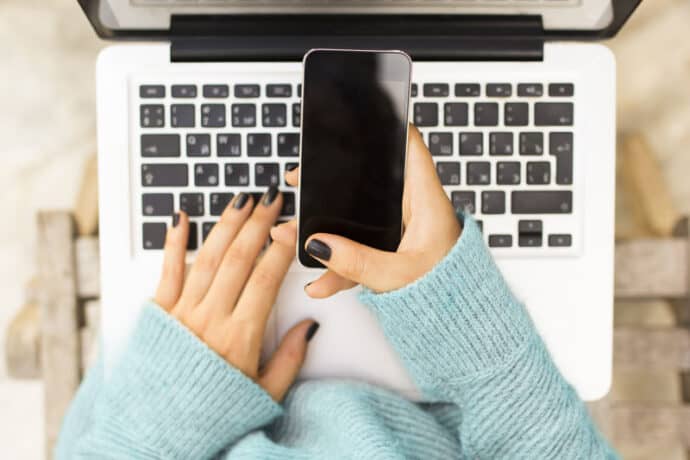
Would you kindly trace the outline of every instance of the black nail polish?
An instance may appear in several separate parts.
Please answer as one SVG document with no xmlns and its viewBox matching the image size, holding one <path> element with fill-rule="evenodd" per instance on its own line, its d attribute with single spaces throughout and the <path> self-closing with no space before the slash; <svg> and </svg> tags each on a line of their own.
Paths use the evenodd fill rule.
<svg viewBox="0 0 690 460">
<path fill-rule="evenodd" d="M 308 343 L 311 340 L 316 333 L 320 326 L 319 322 L 315 322 L 310 325 L 305 335 L 305 339 Z"/>
<path fill-rule="evenodd" d="M 264 206 L 270 206 L 274 201 L 277 196 L 279 191 L 277 187 L 272 185 L 269 188 L 265 193 L 263 197 L 262 202 Z"/>
<path fill-rule="evenodd" d="M 312 257 L 326 261 L 330 260 L 331 254 L 331 249 L 328 245 L 321 241 L 317 239 L 313 239 L 309 241 L 306 247 L 306 252 Z"/>
<path fill-rule="evenodd" d="M 172 219 L 173 227 L 177 227 L 179 223 L 180 219 L 180 215 L 179 213 L 175 213 L 173 216 L 173 221 Z"/>
<path fill-rule="evenodd" d="M 249 195 L 243 192 L 242 192 L 237 195 L 233 207 L 238 210 L 243 208 L 246 204 L 249 198 Z"/>
<path fill-rule="evenodd" d="M 311 280 L 310 282 L 308 282 L 305 284 L 303 289 L 305 290 L 312 284 Z"/>
<path fill-rule="evenodd" d="M 296 163 L 288 163 L 286 166 L 286 171 L 292 171 L 297 168 L 298 164 Z"/>
</svg>

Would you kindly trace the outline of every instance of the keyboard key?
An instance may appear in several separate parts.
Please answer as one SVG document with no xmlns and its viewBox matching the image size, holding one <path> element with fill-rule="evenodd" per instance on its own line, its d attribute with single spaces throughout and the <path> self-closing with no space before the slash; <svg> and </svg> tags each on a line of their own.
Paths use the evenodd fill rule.
<svg viewBox="0 0 690 460">
<path fill-rule="evenodd" d="M 519 185 L 521 178 L 521 163 L 516 161 L 514 162 L 498 162 L 496 166 L 496 181 L 498 185 Z"/>
<path fill-rule="evenodd" d="M 418 93 L 418 86 L 416 83 L 412 83 L 411 85 L 411 89 L 410 91 L 411 97 L 417 97 Z"/>
<path fill-rule="evenodd" d="M 251 133 L 247 135 L 247 152 L 248 156 L 269 156 L 272 154 L 271 143 L 271 138 L 270 134 L 264 133 Z"/>
<path fill-rule="evenodd" d="M 277 139 L 277 152 L 278 156 L 293 156 L 295 157 L 299 155 L 299 143 L 300 137 L 299 133 L 279 133 Z"/>
<path fill-rule="evenodd" d="M 234 133 L 226 133 L 222 134 L 217 134 L 217 155 L 220 157 L 229 157 L 240 156 L 242 152 L 241 147 L 241 135 Z"/>
<path fill-rule="evenodd" d="M 279 163 L 255 163 L 255 178 L 254 183 L 258 186 L 262 186 L 279 185 L 279 178 L 280 174 L 279 169 Z"/>
<path fill-rule="evenodd" d="M 254 207 L 260 203 L 263 197 L 264 193 L 265 192 L 251 192 L 249 193 L 252 197 L 253 201 L 253 205 Z"/>
<path fill-rule="evenodd" d="M 483 155 L 483 133 L 479 132 L 479 133 L 459 133 L 460 145 L 460 155 Z"/>
<path fill-rule="evenodd" d="M 195 127 L 195 106 L 191 104 L 173 104 L 170 109 L 171 115 L 171 127 Z"/>
<path fill-rule="evenodd" d="M 423 95 L 426 97 L 445 97 L 449 96 L 449 85 L 445 83 L 428 83 L 423 85 Z"/>
<path fill-rule="evenodd" d="M 163 105 L 140 105 L 140 126 L 143 128 L 159 127 L 163 127 L 165 122 L 164 107 Z"/>
<path fill-rule="evenodd" d="M 188 240 L 187 245 L 187 250 L 196 250 L 198 247 L 198 226 L 196 222 L 189 222 Z"/>
<path fill-rule="evenodd" d="M 528 162 L 526 168 L 526 172 L 527 184 L 532 185 L 546 185 L 550 183 L 551 176 L 550 167 L 550 163 L 545 161 L 540 162 Z"/>
<path fill-rule="evenodd" d="M 163 249 L 165 241 L 167 228 L 165 223 L 143 223 L 143 249 L 149 250 L 152 249 Z"/>
<path fill-rule="evenodd" d="M 490 168 L 491 166 L 489 162 L 467 162 L 466 167 L 466 185 L 490 185 Z"/>
<path fill-rule="evenodd" d="M 206 98 L 227 98 L 229 95 L 229 89 L 228 85 L 222 85 L 219 84 L 215 85 L 203 85 L 203 96 Z"/>
<path fill-rule="evenodd" d="M 453 133 L 441 133 L 433 132 L 429 134 L 429 149 L 431 154 L 435 156 L 449 156 L 453 154 Z"/>
<path fill-rule="evenodd" d="M 302 94 L 302 85 L 301 83 L 297 85 L 297 96 L 301 98 Z"/>
<path fill-rule="evenodd" d="M 518 245 L 521 247 L 542 247 L 542 234 L 519 234 L 518 237 Z"/>
<path fill-rule="evenodd" d="M 483 233 L 484 230 L 483 225 L 483 221 L 479 219 L 477 219 L 476 222 L 477 226 L 479 229 L 480 233 Z"/>
<path fill-rule="evenodd" d="M 489 141 L 489 151 L 490 155 L 513 155 L 513 133 L 509 132 L 494 132 L 490 134 Z"/>
<path fill-rule="evenodd" d="M 482 201 L 482 214 L 505 214 L 505 192 L 501 191 L 486 191 L 481 193 Z"/>
<path fill-rule="evenodd" d="M 549 85 L 548 89 L 549 93 L 549 96 L 556 97 L 568 97 L 574 95 L 574 85 L 571 83 L 553 83 Z"/>
<path fill-rule="evenodd" d="M 225 127 L 226 123 L 226 109 L 224 104 L 203 104 L 201 107 L 201 119 L 203 127 Z"/>
<path fill-rule="evenodd" d="M 517 85 L 517 92 L 519 97 L 539 97 L 543 95 L 543 85 L 539 83 L 522 83 Z"/>
<path fill-rule="evenodd" d="M 145 216 L 169 216 L 173 214 L 173 194 L 167 193 L 154 193 L 150 194 L 146 193 L 142 195 L 142 214 Z"/>
<path fill-rule="evenodd" d="M 570 234 L 551 234 L 548 238 L 548 245 L 551 247 L 570 247 L 572 244 L 572 238 Z"/>
<path fill-rule="evenodd" d="M 560 185 L 568 185 L 573 183 L 573 134 L 570 132 L 552 132 L 549 136 L 549 152 L 556 157 L 556 183 Z"/>
<path fill-rule="evenodd" d="M 490 234 L 488 241 L 489 247 L 512 247 L 512 235 L 506 234 Z"/>
<path fill-rule="evenodd" d="M 263 126 L 268 127 L 281 127 L 286 126 L 287 120 L 286 116 L 287 110 L 287 106 L 284 104 L 262 104 L 262 120 Z"/>
<path fill-rule="evenodd" d="M 429 127 L 438 125 L 438 103 L 414 103 L 414 124 L 419 127 Z"/>
<path fill-rule="evenodd" d="M 455 85 L 455 96 L 460 97 L 476 97 L 480 96 L 480 85 L 477 83 L 460 83 Z"/>
<path fill-rule="evenodd" d="M 573 103 L 550 103 L 542 102 L 540 103 L 535 103 L 534 110 L 534 122 L 536 126 L 568 126 L 573 124 Z"/>
<path fill-rule="evenodd" d="M 520 133 L 519 139 L 520 141 L 520 155 L 543 155 L 543 133 L 537 132 L 532 132 L 530 133 Z"/>
<path fill-rule="evenodd" d="M 511 209 L 514 214 L 559 214 L 572 212 L 572 191 L 513 191 L 511 197 L 512 204 Z"/>
<path fill-rule="evenodd" d="M 226 163 L 225 166 L 225 186 L 249 186 L 249 164 L 245 163 Z"/>
<path fill-rule="evenodd" d="M 169 186 L 188 186 L 188 166 L 185 164 L 144 164 L 141 166 L 142 180 L 142 186 L 146 187 Z"/>
<path fill-rule="evenodd" d="M 257 84 L 238 84 L 234 86 L 234 96 L 237 98 L 256 98 L 260 96 L 260 86 Z"/>
<path fill-rule="evenodd" d="M 186 138 L 186 152 L 188 157 L 205 157 L 210 156 L 211 152 L 211 138 L 209 134 L 188 134 Z"/>
<path fill-rule="evenodd" d="M 292 216 L 296 213 L 295 202 L 295 194 L 292 192 L 283 192 L 283 203 L 280 215 L 283 216 Z"/>
<path fill-rule="evenodd" d="M 195 186 L 215 186 L 219 185 L 219 169 L 218 164 L 206 163 L 200 163 L 194 165 L 195 177 Z"/>
<path fill-rule="evenodd" d="M 299 103 L 293 103 L 292 106 L 292 123 L 294 127 L 299 127 L 301 122 L 301 104 Z"/>
<path fill-rule="evenodd" d="M 256 106 L 253 104 L 232 104 L 231 110 L 232 112 L 232 127 L 252 127 L 256 126 Z"/>
<path fill-rule="evenodd" d="M 141 85 L 139 89 L 140 89 L 140 98 L 165 98 L 165 85 Z"/>
<path fill-rule="evenodd" d="M 438 162 L 436 165 L 437 172 L 440 179 L 442 185 L 460 185 L 460 162 Z"/>
<path fill-rule="evenodd" d="M 292 86 L 289 84 L 268 84 L 266 87 L 266 93 L 267 97 L 292 97 Z"/>
<path fill-rule="evenodd" d="M 210 193 L 210 215 L 217 216 L 221 215 L 227 206 L 234 197 L 234 193 Z"/>
<path fill-rule="evenodd" d="M 189 215 L 195 217 L 204 215 L 204 195 L 201 193 L 181 193 L 180 196 L 180 209 Z"/>
<path fill-rule="evenodd" d="M 521 247 L 540 247 L 542 244 L 542 238 L 543 226 L 541 220 L 520 220 L 518 223 L 518 245 Z"/>
<path fill-rule="evenodd" d="M 177 134 L 145 134 L 141 136 L 140 142 L 141 156 L 144 157 L 180 157 L 180 136 Z"/>
<path fill-rule="evenodd" d="M 197 95 L 197 89 L 196 85 L 172 85 L 171 92 L 173 98 L 195 98 Z"/>
<path fill-rule="evenodd" d="M 518 234 L 532 233 L 541 234 L 543 230 L 543 224 L 541 220 L 519 220 L 518 225 Z"/>
<path fill-rule="evenodd" d="M 452 191 L 451 194 L 451 201 L 453 206 L 457 212 L 461 212 L 473 214 L 476 212 L 476 195 L 474 191 Z"/>
<path fill-rule="evenodd" d="M 529 119 L 529 107 L 527 103 L 506 103 L 504 109 L 504 121 L 506 126 L 527 126 Z"/>
<path fill-rule="evenodd" d="M 474 125 L 479 126 L 496 126 L 498 123 L 498 103 L 476 103 L 474 106 Z"/>
<path fill-rule="evenodd" d="M 205 242 L 208 236 L 213 228 L 217 222 L 204 222 L 202 225 L 202 243 Z"/>
<path fill-rule="evenodd" d="M 490 83 L 486 85 L 486 95 L 489 97 L 507 97 L 511 96 L 512 92 L 512 87 L 510 83 Z"/>
<path fill-rule="evenodd" d="M 444 119 L 445 125 L 450 126 L 468 126 L 468 103 L 444 103 Z"/>
</svg>

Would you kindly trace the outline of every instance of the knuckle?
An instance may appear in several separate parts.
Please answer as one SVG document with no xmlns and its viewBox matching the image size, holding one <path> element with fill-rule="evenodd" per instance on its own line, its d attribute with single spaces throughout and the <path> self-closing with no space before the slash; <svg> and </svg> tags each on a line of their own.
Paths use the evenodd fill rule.
<svg viewBox="0 0 690 460">
<path fill-rule="evenodd" d="M 252 276 L 251 282 L 258 288 L 262 290 L 270 290 L 275 289 L 280 285 L 280 280 L 278 274 L 271 269 L 258 267 L 254 272 Z"/>
<path fill-rule="evenodd" d="M 358 280 L 362 278 L 365 274 L 367 270 L 367 258 L 362 251 L 358 250 L 353 252 L 350 258 L 346 264 L 345 273 L 347 277 L 354 280 Z"/>
<path fill-rule="evenodd" d="M 231 267 L 251 263 L 250 256 L 247 246 L 238 241 L 229 248 L 223 261 L 224 265 Z"/>
</svg>

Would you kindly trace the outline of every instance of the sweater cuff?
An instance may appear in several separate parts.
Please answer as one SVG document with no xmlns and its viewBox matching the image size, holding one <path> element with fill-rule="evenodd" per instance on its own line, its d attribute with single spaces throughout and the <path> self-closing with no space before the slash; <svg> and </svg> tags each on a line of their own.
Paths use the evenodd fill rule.
<svg viewBox="0 0 690 460">
<path fill-rule="evenodd" d="M 133 445 L 143 445 L 148 453 L 151 448 L 163 458 L 209 458 L 247 433 L 265 425 L 281 414 L 282 409 L 261 387 L 229 364 L 155 303 L 145 305 L 128 347 L 106 386 L 109 396 L 104 410 L 110 418 L 112 435 L 120 438 L 125 432 Z"/>
<path fill-rule="evenodd" d="M 432 396 L 451 382 L 475 376 L 479 373 L 491 372 L 510 362 L 536 333 L 528 313 L 513 295 L 495 264 L 484 242 L 476 221 L 468 215 L 464 220 L 464 227 L 460 238 L 445 258 L 423 277 L 398 290 L 377 294 L 365 289 L 359 299 L 370 307 L 378 318 L 387 336 L 399 353 L 416 382 L 427 395 Z"/>
</svg>

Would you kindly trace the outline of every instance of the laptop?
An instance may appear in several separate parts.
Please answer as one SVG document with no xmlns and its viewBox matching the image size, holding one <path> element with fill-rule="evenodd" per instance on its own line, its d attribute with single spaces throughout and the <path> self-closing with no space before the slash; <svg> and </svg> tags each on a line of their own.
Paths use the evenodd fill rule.
<svg viewBox="0 0 690 460">
<path fill-rule="evenodd" d="M 284 183 L 283 172 L 299 161 L 301 57 L 311 48 L 402 49 L 414 60 L 410 120 L 418 126 L 433 155 L 441 181 L 454 205 L 475 215 L 500 268 L 516 294 L 525 303 L 560 370 L 584 400 L 605 396 L 611 382 L 614 224 L 615 110 L 615 64 L 610 50 L 591 41 L 614 36 L 640 1 L 634 0 L 78 0 L 100 37 L 123 42 L 103 49 L 97 61 L 97 99 L 102 299 L 101 330 L 106 376 L 122 352 L 144 300 L 152 296 L 159 277 L 165 232 L 175 211 L 183 208 L 192 219 L 187 262 L 191 261 L 226 204 L 239 191 L 261 194 L 269 185 L 278 184 L 285 195 L 281 219 L 294 218 L 297 191 Z M 323 301 L 305 296 L 302 286 L 319 272 L 294 263 L 285 279 L 267 329 L 264 352 L 270 353 L 284 332 L 301 318 L 312 317 L 322 323 L 300 375 L 301 379 L 338 378 L 361 380 L 387 388 L 417 401 L 422 397 L 370 312 L 357 301 L 358 287 Z"/>
</svg>

